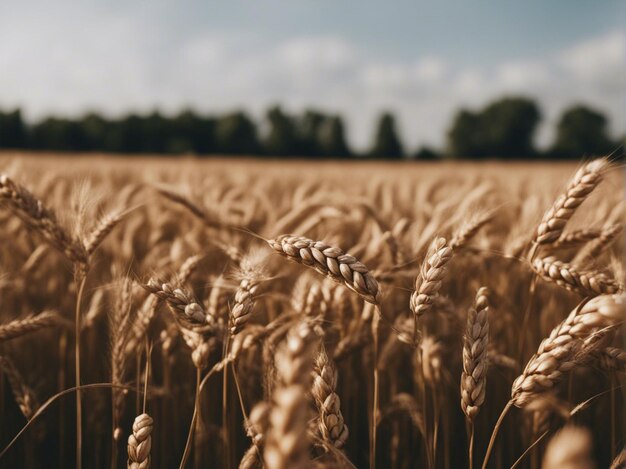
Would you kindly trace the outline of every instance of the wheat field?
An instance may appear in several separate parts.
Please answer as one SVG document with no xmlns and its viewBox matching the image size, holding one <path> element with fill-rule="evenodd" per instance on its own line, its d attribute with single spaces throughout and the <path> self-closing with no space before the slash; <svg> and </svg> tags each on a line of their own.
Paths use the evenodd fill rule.
<svg viewBox="0 0 626 469">
<path fill-rule="evenodd" d="M 401 468 L 526 467 L 565 468 L 624 467 L 626 353 L 624 349 L 624 175 L 619 163 L 602 158 L 579 163 L 379 163 L 131 158 L 4 153 L 0 155 L 0 467 L 49 468 L 301 468 L 316 467 Z"/>
</svg>

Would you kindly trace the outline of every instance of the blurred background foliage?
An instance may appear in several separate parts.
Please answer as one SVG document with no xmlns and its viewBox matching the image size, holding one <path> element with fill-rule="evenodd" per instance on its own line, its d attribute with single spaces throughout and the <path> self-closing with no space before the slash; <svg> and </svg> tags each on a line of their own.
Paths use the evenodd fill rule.
<svg viewBox="0 0 626 469">
<path fill-rule="evenodd" d="M 0 112 L 0 148 L 76 152 L 105 152 L 130 154 L 263 155 L 272 157 L 345 158 L 411 159 L 432 161 L 449 158 L 484 159 L 488 158 L 511 159 L 579 159 L 584 156 L 607 154 L 621 148 L 622 141 L 613 141 L 608 134 L 608 120 L 601 112 L 581 104 L 574 105 L 564 111 L 556 124 L 555 139 L 548 148 L 540 151 L 535 146 L 535 134 L 542 115 L 538 105 L 533 99 L 512 96 L 499 99 L 478 110 L 459 109 L 450 124 L 444 148 L 423 147 L 415 149 L 407 148 L 401 140 L 393 112 L 382 112 L 373 131 L 369 150 L 357 152 L 350 148 L 345 137 L 345 125 L 341 116 L 310 108 L 299 115 L 291 115 L 278 106 L 270 108 L 261 122 L 256 122 L 242 110 L 222 115 L 204 115 L 187 108 L 176 115 L 165 116 L 157 111 L 145 115 L 131 114 L 118 118 L 107 118 L 94 112 L 75 119 L 48 117 L 33 123 L 26 123 L 19 109 Z"/>
</svg>

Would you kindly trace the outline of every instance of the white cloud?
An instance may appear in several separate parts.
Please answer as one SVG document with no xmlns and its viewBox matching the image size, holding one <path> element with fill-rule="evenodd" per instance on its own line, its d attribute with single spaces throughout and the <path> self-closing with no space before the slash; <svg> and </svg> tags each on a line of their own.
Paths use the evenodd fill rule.
<svg viewBox="0 0 626 469">
<path fill-rule="evenodd" d="M 623 87 L 625 49 L 622 33 L 614 32 L 588 40 L 554 54 L 507 61 L 491 66 L 458 67 L 444 57 L 424 56 L 411 61 L 383 61 L 372 57 L 369 51 L 338 36 L 295 37 L 278 44 L 265 44 L 252 34 L 215 33 L 209 35 L 184 37 L 178 43 L 165 42 L 157 29 L 139 19 L 100 15 L 90 25 L 88 30 L 78 30 L 76 18 L 35 17 L 24 29 L 22 18 L 8 16 L 0 20 L 0 107 L 21 106 L 32 119 L 50 112 L 76 114 L 92 108 L 116 115 L 130 110 L 146 111 L 158 107 L 171 113 L 189 104 L 200 110 L 217 112 L 238 107 L 250 109 L 258 118 L 270 104 L 281 103 L 294 112 L 310 106 L 341 113 L 345 116 L 351 141 L 360 148 L 367 146 L 377 114 L 385 108 L 397 112 L 402 134 L 410 149 L 422 143 L 441 145 L 455 111 L 461 106 L 480 106 L 506 93 L 524 94 L 536 98 L 542 107 L 546 119 L 540 133 L 540 142 L 545 144 L 550 138 L 550 127 L 564 107 L 575 101 L 582 101 L 598 107 L 611 116 L 614 131 L 624 128 Z"/>
</svg>

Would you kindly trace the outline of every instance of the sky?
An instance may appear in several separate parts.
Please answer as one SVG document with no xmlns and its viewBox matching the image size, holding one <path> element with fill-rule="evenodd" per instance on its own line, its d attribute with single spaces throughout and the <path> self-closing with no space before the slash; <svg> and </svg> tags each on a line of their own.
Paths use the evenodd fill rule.
<svg viewBox="0 0 626 469">
<path fill-rule="evenodd" d="M 30 121 L 52 114 L 74 117 L 93 110 L 113 117 L 132 111 L 174 113 L 186 107 L 212 114 L 243 108 L 260 120 L 269 106 L 279 104 L 294 114 L 310 107 L 344 115 L 350 143 L 359 149 L 368 147 L 378 115 L 388 109 L 396 114 L 401 136 L 409 148 L 425 145 L 442 146 L 453 116 L 460 107 L 477 109 L 503 95 L 524 95 L 538 100 L 543 117 L 537 143 L 544 146 L 550 141 L 559 114 L 572 103 L 585 103 L 609 115 L 613 135 L 624 134 L 626 119 L 626 52 L 624 26 L 626 3 L 612 0 L 597 1 L 567 0 L 508 2 L 492 0 L 461 1 L 375 0 L 179 0 L 175 1 L 97 0 L 24 0 L 0 2 L 0 109 L 19 107 Z"/>
</svg>

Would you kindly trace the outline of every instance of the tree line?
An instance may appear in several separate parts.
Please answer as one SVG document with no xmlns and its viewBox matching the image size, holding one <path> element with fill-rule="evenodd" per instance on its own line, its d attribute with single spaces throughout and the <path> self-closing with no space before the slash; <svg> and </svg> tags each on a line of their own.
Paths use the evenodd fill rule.
<svg viewBox="0 0 626 469">
<path fill-rule="evenodd" d="M 538 151 L 533 140 L 542 115 L 534 100 L 524 97 L 503 97 L 478 110 L 461 109 L 456 113 L 448 130 L 445 148 L 439 149 L 424 147 L 411 151 L 401 140 L 394 115 L 386 111 L 379 116 L 368 152 L 357 153 L 346 142 L 344 121 L 341 116 L 308 109 L 300 115 L 292 115 L 277 106 L 270 108 L 260 126 L 244 112 L 239 111 L 217 116 L 200 114 L 191 110 L 185 110 L 171 117 L 155 112 L 145 115 L 131 114 L 114 120 L 92 112 L 76 119 L 49 117 L 31 124 L 25 122 L 19 109 L 0 113 L 0 148 L 55 151 L 178 154 L 266 155 L 279 157 L 344 158 L 369 156 L 374 158 L 393 159 L 412 158 L 428 160 L 450 157 L 477 159 L 486 158 L 533 158 L 578 159 L 585 155 L 605 154 L 620 146 L 608 136 L 608 120 L 602 113 L 584 105 L 576 105 L 564 110 L 557 123 L 554 140 L 546 151 Z"/>
</svg>

